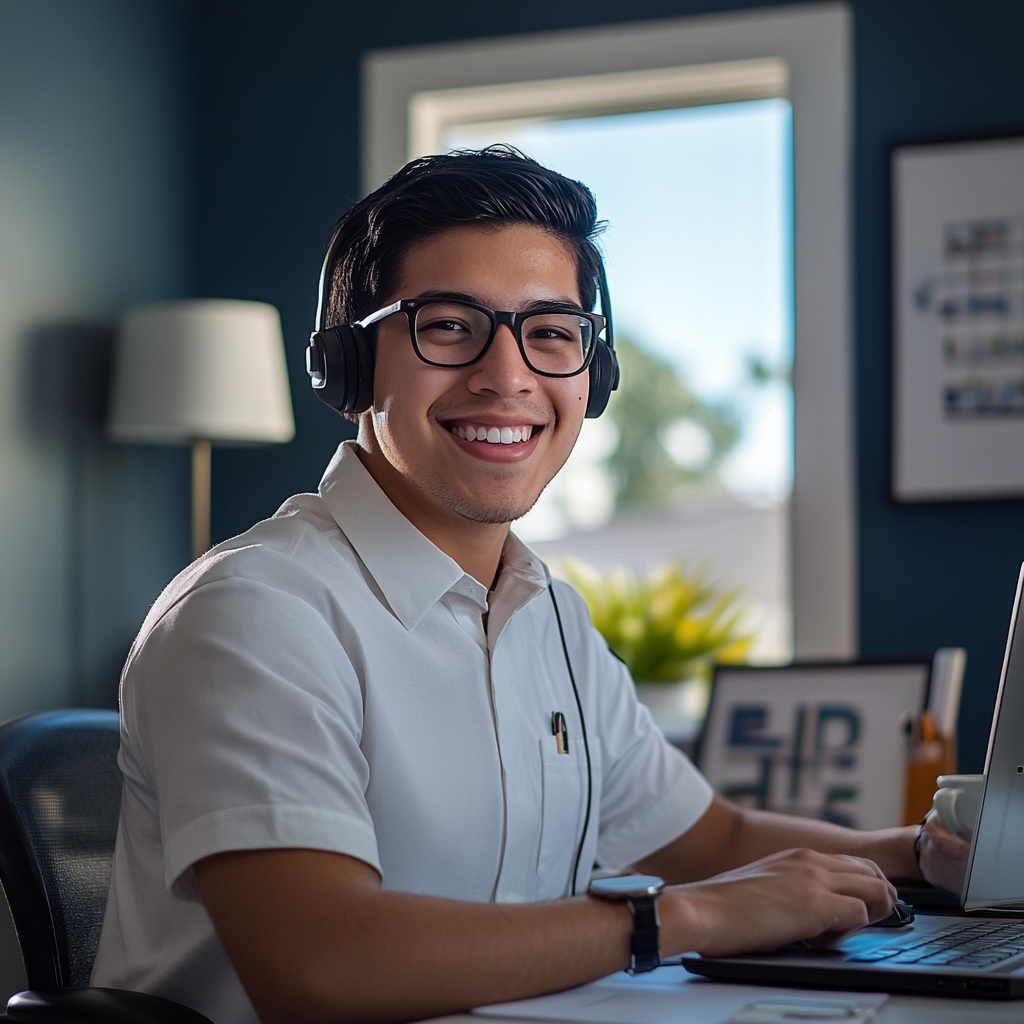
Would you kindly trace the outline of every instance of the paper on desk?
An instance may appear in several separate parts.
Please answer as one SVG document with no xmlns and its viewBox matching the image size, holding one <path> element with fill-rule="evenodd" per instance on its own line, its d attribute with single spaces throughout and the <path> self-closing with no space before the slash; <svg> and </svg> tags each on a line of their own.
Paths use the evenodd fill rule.
<svg viewBox="0 0 1024 1024">
<path fill-rule="evenodd" d="M 575 989 L 542 997 L 478 1008 L 472 1012 L 486 1016 L 531 1020 L 585 1022 L 589 1024 L 678 1024 L 682 1019 L 688 1024 L 806 1024 L 826 1021 L 859 1024 L 869 1021 L 888 998 L 886 994 L 829 992 L 714 983 L 691 975 L 683 967 L 669 966 L 635 977 L 619 973 Z"/>
</svg>

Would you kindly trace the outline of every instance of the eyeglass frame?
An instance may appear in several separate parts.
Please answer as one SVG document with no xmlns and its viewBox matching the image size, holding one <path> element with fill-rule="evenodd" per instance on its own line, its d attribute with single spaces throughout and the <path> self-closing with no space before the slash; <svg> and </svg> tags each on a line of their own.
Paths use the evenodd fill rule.
<svg viewBox="0 0 1024 1024">
<path fill-rule="evenodd" d="M 356 322 L 357 326 L 365 329 L 396 313 L 403 312 L 407 317 L 410 341 L 418 358 L 427 365 L 451 369 L 465 368 L 479 362 L 491 347 L 499 326 L 504 324 L 510 327 L 515 338 L 525 365 L 533 372 L 546 377 L 560 379 L 576 376 L 588 369 L 598 344 L 608 344 L 599 337 L 609 323 L 605 315 L 584 311 L 575 307 L 553 303 L 542 308 L 520 312 L 495 310 L 472 301 L 434 296 L 410 299 L 401 299 Z M 474 359 L 461 363 L 441 363 L 426 358 L 419 347 L 416 336 L 416 312 L 425 305 L 448 303 L 472 308 L 487 315 L 491 324 L 490 335 Z M 534 366 L 527 355 L 522 336 L 522 324 L 526 319 L 546 313 L 567 313 L 590 320 L 594 332 L 593 339 L 580 368 L 567 373 L 556 373 L 542 370 Z"/>
</svg>

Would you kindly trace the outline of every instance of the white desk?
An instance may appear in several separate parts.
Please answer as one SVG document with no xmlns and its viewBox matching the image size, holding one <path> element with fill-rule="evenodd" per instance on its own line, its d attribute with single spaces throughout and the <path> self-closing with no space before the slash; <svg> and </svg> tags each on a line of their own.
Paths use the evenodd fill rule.
<svg viewBox="0 0 1024 1024">
<path fill-rule="evenodd" d="M 1004 1001 L 971 1000 L 921 996 L 892 995 L 875 1019 L 875 1024 L 1024 1024 L 1024 1000 Z M 428 1024 L 525 1024 L 522 1019 L 462 1014 L 437 1018 Z M 680 1001 L 680 1024 L 686 1024 L 685 1003 Z M 548 1022 L 533 1020 L 528 1024 L 566 1024 L 563 1020 Z M 779 988 L 779 993 L 785 993 L 787 989 Z M 739 991 L 745 986 L 735 986 Z"/>
<path fill-rule="evenodd" d="M 1022 1024 L 1024 1020 L 1024 1000 L 1000 1002 L 895 995 L 889 1001 L 875 1019 L 874 1024 Z M 466 1014 L 433 1019 L 429 1024 L 525 1024 L 522 1020 L 509 1018 L 483 1017 Z M 685 1024 L 685 1016 L 680 1015 L 680 1024 Z M 546 1024 L 544 1022 L 533 1021 L 529 1024 Z M 566 1024 L 562 1021 L 549 1024 Z"/>
</svg>

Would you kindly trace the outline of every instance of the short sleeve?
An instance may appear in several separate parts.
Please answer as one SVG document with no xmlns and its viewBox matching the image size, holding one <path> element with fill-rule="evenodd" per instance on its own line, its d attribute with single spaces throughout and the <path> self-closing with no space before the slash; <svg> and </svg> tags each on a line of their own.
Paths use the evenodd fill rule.
<svg viewBox="0 0 1024 1024">
<path fill-rule="evenodd" d="M 637 700 L 635 686 L 624 664 L 610 652 L 605 641 L 590 622 L 586 607 L 579 595 L 565 585 L 556 583 L 561 604 L 564 591 L 578 645 L 584 650 L 592 689 L 588 703 L 594 708 L 603 754 L 603 768 L 597 860 L 602 867 L 623 868 L 662 848 L 692 827 L 709 808 L 714 792 L 702 775 L 681 751 L 669 744 L 646 708 Z"/>
<path fill-rule="evenodd" d="M 138 748 L 142 784 L 152 790 L 158 807 L 166 886 L 191 885 L 190 867 L 206 856 L 231 850 L 296 847 L 328 850 L 354 856 L 381 871 L 373 823 L 365 800 L 369 769 L 360 747 L 363 707 L 357 675 L 324 610 L 305 598 L 269 584 L 234 577 L 203 583 L 166 612 L 133 655 L 126 672 L 122 711 L 129 745 Z"/>
</svg>

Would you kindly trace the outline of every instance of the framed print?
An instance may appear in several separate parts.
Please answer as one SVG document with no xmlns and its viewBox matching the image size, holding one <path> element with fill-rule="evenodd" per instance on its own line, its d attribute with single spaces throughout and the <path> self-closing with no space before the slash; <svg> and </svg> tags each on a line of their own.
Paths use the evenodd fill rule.
<svg viewBox="0 0 1024 1024">
<path fill-rule="evenodd" d="M 893 494 L 900 501 L 963 500 L 1024 495 L 1024 138 L 897 147 L 892 154 L 893 233 L 894 397 Z"/>
<path fill-rule="evenodd" d="M 906 763 L 911 724 L 925 707 L 931 666 L 929 658 L 909 662 L 809 664 L 778 667 L 720 666 L 715 670 L 710 705 L 696 761 L 718 795 L 747 807 L 811 817 L 865 830 L 901 825 L 904 807 Z"/>
</svg>

